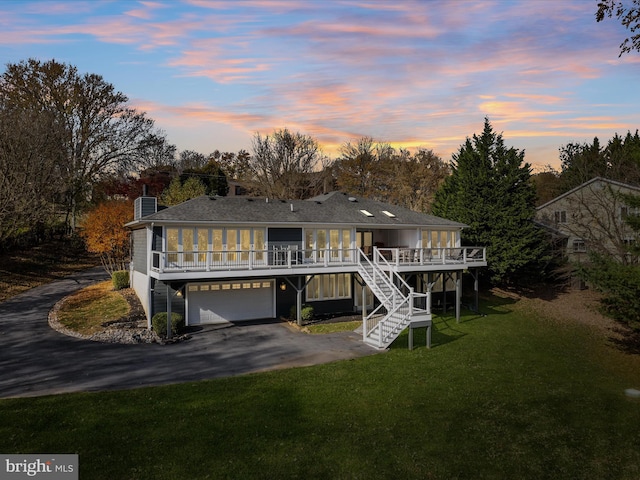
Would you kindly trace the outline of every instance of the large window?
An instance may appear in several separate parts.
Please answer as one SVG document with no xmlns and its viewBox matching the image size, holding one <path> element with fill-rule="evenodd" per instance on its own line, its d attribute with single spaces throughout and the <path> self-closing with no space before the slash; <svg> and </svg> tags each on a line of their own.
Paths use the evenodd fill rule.
<svg viewBox="0 0 640 480">
<path fill-rule="evenodd" d="M 263 262 L 265 258 L 264 252 L 265 246 L 265 230 L 261 228 L 252 229 L 248 228 L 239 229 L 235 228 L 177 228 L 167 227 L 166 232 L 166 242 L 167 260 L 171 263 L 198 264 L 202 266 L 207 262 L 207 252 L 211 252 L 211 261 L 215 263 L 225 261 L 224 252 L 226 252 L 226 260 L 230 262 L 248 262 L 251 250 L 255 250 L 254 262 Z M 177 253 L 182 251 L 182 257 Z"/>
<path fill-rule="evenodd" d="M 166 249 L 168 253 L 167 261 L 171 263 L 176 263 L 178 259 L 178 253 L 174 253 L 179 251 L 179 236 L 180 230 L 176 228 L 167 228 L 166 243 Z"/>
<path fill-rule="evenodd" d="M 306 291 L 306 301 L 317 301 L 341 299 L 351 298 L 351 274 L 330 274 L 328 275 L 316 275 L 309 282 L 309 277 L 307 277 L 308 284 Z"/>
<path fill-rule="evenodd" d="M 351 229 L 305 229 L 304 235 L 305 247 L 305 258 L 310 259 L 315 256 L 316 261 L 324 259 L 327 254 L 326 250 L 330 249 L 330 261 L 348 260 L 352 258 L 352 239 L 353 237 Z"/>
<path fill-rule="evenodd" d="M 183 261 L 186 263 L 193 263 L 194 257 L 194 229 L 182 229 L 182 249 L 184 253 Z"/>
<path fill-rule="evenodd" d="M 209 249 L 209 229 L 197 228 L 197 240 L 198 260 L 199 263 L 204 264 L 206 261 L 206 253 Z"/>
<path fill-rule="evenodd" d="M 459 246 L 459 241 L 458 232 L 454 230 L 422 230 L 422 248 L 454 248 Z"/>
<path fill-rule="evenodd" d="M 223 249 L 223 229 L 212 229 L 212 248 L 213 252 L 212 259 L 213 262 L 220 262 L 222 259 L 222 254 L 220 253 Z"/>
</svg>

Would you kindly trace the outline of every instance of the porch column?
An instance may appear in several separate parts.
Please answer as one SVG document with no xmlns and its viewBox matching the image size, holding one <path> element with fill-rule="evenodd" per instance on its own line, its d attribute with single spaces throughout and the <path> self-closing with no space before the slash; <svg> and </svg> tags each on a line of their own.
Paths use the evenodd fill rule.
<svg viewBox="0 0 640 480">
<path fill-rule="evenodd" d="M 458 324 L 460 320 L 461 300 L 462 291 L 461 276 L 461 272 L 457 270 L 455 274 L 456 296 L 456 321 Z"/>
<path fill-rule="evenodd" d="M 367 310 L 366 289 L 366 284 L 362 284 L 361 287 L 362 308 L 362 315 L 363 319 L 366 318 L 367 314 Z"/>
<path fill-rule="evenodd" d="M 428 292 L 427 301 L 427 313 L 430 314 L 432 313 L 432 288 L 434 284 L 432 280 L 432 274 L 428 272 L 427 277 L 427 294 Z"/>
<path fill-rule="evenodd" d="M 166 335 L 167 333 L 167 339 L 171 339 L 171 328 L 172 324 L 171 319 L 172 315 L 171 308 L 172 299 L 171 288 L 168 282 L 167 285 L 167 330 Z"/>
<path fill-rule="evenodd" d="M 442 275 L 442 284 L 443 304 L 443 314 L 446 313 L 447 309 L 447 305 L 446 300 L 447 289 L 446 285 L 448 280 L 448 274 L 443 272 Z"/>
<path fill-rule="evenodd" d="M 475 307 L 476 313 L 479 313 L 479 284 L 478 279 L 479 275 L 479 271 L 477 268 L 474 277 L 474 281 L 475 301 Z"/>
<path fill-rule="evenodd" d="M 153 311 L 154 282 L 150 275 L 153 265 L 153 231 L 154 223 L 150 224 L 152 225 L 147 227 L 147 259 L 146 278 L 147 300 L 146 311 L 147 323 L 147 327 L 150 331 L 152 328 L 152 323 L 151 323 Z M 133 282 L 131 282 L 131 283 L 133 287 Z"/>
<path fill-rule="evenodd" d="M 301 283 L 301 277 L 298 276 L 297 280 L 297 301 L 296 305 L 297 313 L 297 322 L 298 326 L 302 325 L 301 313 L 302 305 L 302 293 L 303 289 Z"/>
<path fill-rule="evenodd" d="M 302 324 L 301 314 L 302 304 L 302 293 L 306 288 L 308 284 L 312 279 L 316 275 L 311 275 L 309 279 L 303 285 L 303 277 L 297 275 L 297 285 L 294 285 L 292 281 L 288 277 L 284 277 L 284 279 L 296 292 L 296 320 L 298 325 L 301 326 Z"/>
</svg>

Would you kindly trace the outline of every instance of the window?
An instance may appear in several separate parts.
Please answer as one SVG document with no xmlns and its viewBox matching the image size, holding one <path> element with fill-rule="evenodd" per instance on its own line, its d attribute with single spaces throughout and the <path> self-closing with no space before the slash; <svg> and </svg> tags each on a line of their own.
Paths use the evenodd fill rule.
<svg viewBox="0 0 640 480">
<path fill-rule="evenodd" d="M 457 231 L 453 230 L 446 230 L 442 231 L 436 230 L 422 230 L 422 243 L 421 241 L 422 248 L 453 248 L 458 246 L 458 242 L 459 236 Z"/>
<path fill-rule="evenodd" d="M 193 250 L 194 252 L 194 233 L 193 229 L 182 229 L 182 249 L 184 253 L 184 262 L 189 263 L 193 263 L 194 257 Z"/>
<path fill-rule="evenodd" d="M 209 248 L 209 229 L 197 228 L 197 249 L 199 253 L 198 256 L 198 262 L 203 265 L 206 261 L 206 253 Z"/>
<path fill-rule="evenodd" d="M 255 255 L 255 260 L 259 262 L 264 262 L 265 238 L 265 231 L 262 229 L 254 229 L 254 248 L 256 252 Z"/>
<path fill-rule="evenodd" d="M 172 263 L 183 263 L 202 267 L 206 265 L 208 252 L 210 252 L 210 261 L 217 265 L 225 260 L 223 252 L 228 252 L 226 259 L 231 262 L 241 261 L 248 262 L 251 251 L 256 251 L 254 259 L 258 262 L 264 262 L 265 238 L 265 228 L 246 228 L 242 229 L 230 228 L 166 228 L 166 242 L 165 247 L 167 254 L 167 262 Z"/>
<path fill-rule="evenodd" d="M 586 252 L 587 251 L 585 241 L 583 240 L 578 239 L 573 241 L 573 252 L 576 253 Z"/>
<path fill-rule="evenodd" d="M 311 280 L 307 277 L 308 284 L 306 290 L 306 301 L 318 301 L 351 298 L 351 274 L 331 274 L 329 275 L 316 275 Z"/>
<path fill-rule="evenodd" d="M 178 257 L 177 253 L 179 248 L 179 229 L 175 228 L 167 228 L 166 249 L 168 253 L 167 258 L 168 262 L 172 263 L 176 263 L 178 261 Z"/>
<path fill-rule="evenodd" d="M 339 252 L 340 246 L 340 230 L 330 229 L 329 232 L 330 241 L 331 257 L 335 259 L 339 258 L 340 250 Z"/>
<path fill-rule="evenodd" d="M 223 249 L 223 233 L 222 229 L 212 229 L 212 248 L 213 252 L 212 259 L 215 262 L 221 262 L 222 258 L 222 254 L 220 253 Z"/>
<path fill-rule="evenodd" d="M 240 235 L 240 241 L 239 250 L 241 250 L 241 260 L 246 262 L 249 258 L 249 253 L 251 249 L 251 229 L 239 229 Z"/>
<path fill-rule="evenodd" d="M 343 229 L 342 232 L 343 259 L 346 260 L 351 259 L 351 230 L 347 229 Z"/>
<path fill-rule="evenodd" d="M 630 207 L 626 206 L 622 206 L 620 209 L 620 216 L 622 220 L 625 220 L 627 217 L 632 216 L 639 216 L 640 214 L 640 209 L 638 208 Z"/>
<path fill-rule="evenodd" d="M 351 229 L 304 229 L 304 241 L 305 259 L 321 260 L 325 258 L 327 248 L 330 249 L 330 255 L 331 261 L 342 261 L 352 259 L 352 241 L 353 235 Z M 369 234 L 370 237 L 372 232 L 364 232 Z"/>
<path fill-rule="evenodd" d="M 567 223 L 567 220 L 566 211 L 555 211 L 554 214 L 554 219 L 556 224 L 563 224 Z"/>
<path fill-rule="evenodd" d="M 235 262 L 237 256 L 236 251 L 238 247 L 238 240 L 237 235 L 238 233 L 236 229 L 227 229 L 226 234 L 227 234 L 226 239 L 226 250 L 229 252 L 227 257 L 230 262 Z"/>
</svg>

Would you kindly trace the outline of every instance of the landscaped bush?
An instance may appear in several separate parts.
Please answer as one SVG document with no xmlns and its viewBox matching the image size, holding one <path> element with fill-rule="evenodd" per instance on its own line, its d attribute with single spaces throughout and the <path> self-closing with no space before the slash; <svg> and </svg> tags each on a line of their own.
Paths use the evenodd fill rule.
<svg viewBox="0 0 640 480">
<path fill-rule="evenodd" d="M 311 321 L 314 317 L 314 310 L 312 306 L 308 305 L 302 305 L 301 312 L 301 318 L 303 322 L 307 322 Z M 290 309 L 290 318 L 293 320 L 297 320 L 297 308 L 294 304 Z"/>
<path fill-rule="evenodd" d="M 152 328 L 155 333 L 161 337 L 167 337 L 167 312 L 161 312 L 156 314 L 152 318 Z M 177 313 L 172 312 L 171 317 L 171 321 L 172 325 L 171 332 L 173 336 L 181 332 L 184 328 L 185 324 L 183 316 Z"/>
<path fill-rule="evenodd" d="M 113 272 L 112 277 L 112 281 L 114 290 L 120 290 L 129 287 L 129 272 L 125 270 L 122 270 Z"/>
</svg>

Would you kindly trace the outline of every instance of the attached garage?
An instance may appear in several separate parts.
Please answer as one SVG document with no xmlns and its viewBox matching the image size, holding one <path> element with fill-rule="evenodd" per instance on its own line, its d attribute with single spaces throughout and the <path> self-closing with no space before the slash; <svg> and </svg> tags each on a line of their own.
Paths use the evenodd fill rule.
<svg viewBox="0 0 640 480">
<path fill-rule="evenodd" d="M 189 325 L 224 323 L 230 321 L 252 320 L 275 317 L 275 282 L 272 278 L 267 280 L 241 280 L 199 283 L 192 283 L 187 286 L 187 321 Z"/>
</svg>

